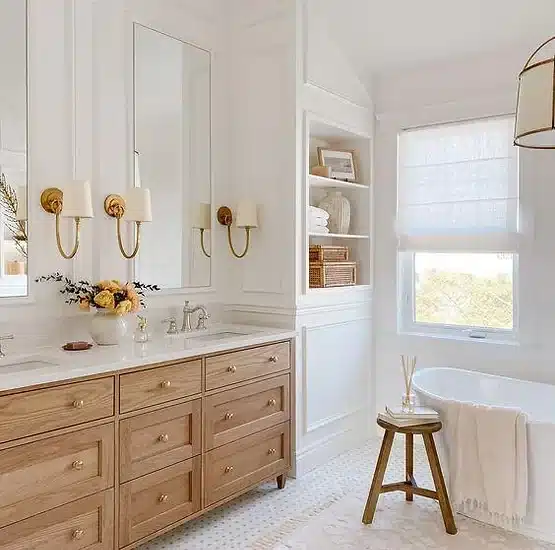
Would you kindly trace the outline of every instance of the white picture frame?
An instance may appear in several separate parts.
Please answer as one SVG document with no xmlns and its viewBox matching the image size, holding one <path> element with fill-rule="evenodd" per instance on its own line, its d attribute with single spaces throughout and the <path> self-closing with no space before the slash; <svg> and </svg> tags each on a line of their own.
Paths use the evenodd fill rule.
<svg viewBox="0 0 555 550">
<path fill-rule="evenodd" d="M 357 171 L 354 152 L 353 150 L 329 149 L 330 148 L 317 147 L 319 165 L 330 167 L 331 171 L 330 177 L 334 179 L 352 182 L 357 182 Z"/>
</svg>

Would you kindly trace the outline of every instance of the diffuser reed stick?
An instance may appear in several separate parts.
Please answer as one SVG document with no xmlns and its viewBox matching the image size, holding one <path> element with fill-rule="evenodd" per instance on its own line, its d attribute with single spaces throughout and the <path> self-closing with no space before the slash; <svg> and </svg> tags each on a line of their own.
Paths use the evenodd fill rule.
<svg viewBox="0 0 555 550">
<path fill-rule="evenodd" d="M 417 360 L 416 356 L 409 356 L 401 355 L 401 361 L 405 385 L 405 394 L 402 401 L 403 408 L 410 410 L 414 410 L 414 397 L 412 393 L 412 382 Z"/>
</svg>

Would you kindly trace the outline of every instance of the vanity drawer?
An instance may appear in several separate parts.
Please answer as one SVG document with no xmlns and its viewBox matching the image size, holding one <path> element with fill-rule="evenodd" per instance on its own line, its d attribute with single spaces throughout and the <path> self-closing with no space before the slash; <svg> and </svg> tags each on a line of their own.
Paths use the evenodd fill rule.
<svg viewBox="0 0 555 550">
<path fill-rule="evenodd" d="M 208 450 L 231 442 L 269 427 L 286 422 L 290 419 L 289 374 L 250 384 L 236 389 L 224 391 L 207 397 L 205 401 L 205 449 Z"/>
<path fill-rule="evenodd" d="M 201 392 L 201 360 L 196 360 L 167 366 L 157 367 L 144 371 L 121 375 L 120 380 L 120 411 L 123 413 L 142 408 L 167 402 Z"/>
<path fill-rule="evenodd" d="M 147 475 L 122 485 L 120 489 L 120 545 L 124 546 L 132 543 L 190 515 L 200 510 L 201 500 L 201 457 L 194 458 Z"/>
<path fill-rule="evenodd" d="M 290 428 L 289 423 L 285 423 L 210 451 L 205 456 L 205 505 L 209 506 L 233 494 L 244 490 L 274 475 L 282 473 L 290 467 Z"/>
<path fill-rule="evenodd" d="M 80 550 L 113 550 L 113 491 L 112 490 L 82 499 L 0 529 L 0 547 L 4 550 L 59 550 L 63 549 Z"/>
<path fill-rule="evenodd" d="M 130 480 L 190 458 L 201 453 L 201 399 L 181 405 L 173 406 L 154 412 L 144 414 L 120 421 L 120 478 L 122 482 Z"/>
<path fill-rule="evenodd" d="M 114 412 L 114 390 L 113 377 L 83 382 L 79 382 L 71 384 L 13 394 L 0 397 L 0 442 L 16 439 L 35 434 L 112 416 Z"/>
<path fill-rule="evenodd" d="M 0 451 L 0 527 L 113 486 L 114 482 L 114 425 L 110 424 L 50 438 Z"/>
<path fill-rule="evenodd" d="M 289 342 L 284 342 L 211 357 L 206 358 L 206 391 L 239 382 L 289 369 L 290 365 L 290 346 Z"/>
</svg>

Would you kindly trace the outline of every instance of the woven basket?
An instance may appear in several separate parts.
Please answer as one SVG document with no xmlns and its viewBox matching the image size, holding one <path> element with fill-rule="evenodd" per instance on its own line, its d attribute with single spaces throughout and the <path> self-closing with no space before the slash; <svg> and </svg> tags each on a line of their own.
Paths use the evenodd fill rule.
<svg viewBox="0 0 555 550">
<path fill-rule="evenodd" d="M 349 248 L 345 246 L 321 245 L 309 245 L 309 262 L 340 262 L 349 260 Z"/>
<path fill-rule="evenodd" d="M 325 288 L 347 286 L 351 286 L 356 285 L 356 278 L 357 266 L 356 262 L 310 262 L 309 267 L 309 288 Z"/>
</svg>

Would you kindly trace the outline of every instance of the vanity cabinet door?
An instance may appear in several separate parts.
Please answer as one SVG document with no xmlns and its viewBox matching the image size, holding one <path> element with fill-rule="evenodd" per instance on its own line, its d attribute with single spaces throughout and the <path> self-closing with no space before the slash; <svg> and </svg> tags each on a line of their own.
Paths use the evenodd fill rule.
<svg viewBox="0 0 555 550">
<path fill-rule="evenodd" d="M 112 490 L 82 499 L 0 529 L 0 547 L 4 550 L 113 550 L 114 546 L 113 537 L 113 491 Z"/>
<path fill-rule="evenodd" d="M 11 394 L 0 397 L 0 442 L 22 438 L 31 435 L 54 430 L 112 416 L 114 412 L 114 379 L 110 377 L 84 382 L 78 382 L 60 386 Z"/>
<path fill-rule="evenodd" d="M 197 457 L 142 477 L 124 484 L 120 488 L 120 545 L 125 546 L 168 526 L 200 510 L 201 502 L 201 457 Z"/>
<path fill-rule="evenodd" d="M 216 389 L 239 382 L 279 372 L 290 368 L 290 346 L 289 342 L 283 342 L 215 356 L 206 358 L 206 390 Z"/>
<path fill-rule="evenodd" d="M 120 421 L 120 478 L 122 482 L 130 480 L 193 457 L 201 452 L 201 399 L 186 404 L 168 407 L 158 411 L 144 414 Z"/>
<path fill-rule="evenodd" d="M 210 396 L 205 399 L 205 449 L 208 450 L 231 442 L 275 425 L 283 423 L 290 419 L 289 374 L 250 384 L 236 389 L 224 391 Z"/>
<path fill-rule="evenodd" d="M 243 491 L 256 484 L 275 475 L 285 472 L 290 467 L 290 428 L 289 423 L 285 423 L 210 451 L 205 456 L 205 505 L 208 506 L 236 493 Z"/>
<path fill-rule="evenodd" d="M 122 413 L 164 403 L 201 392 L 202 381 L 201 366 L 201 361 L 198 360 L 166 366 L 156 367 L 148 370 L 120 375 L 120 409 Z"/>
<path fill-rule="evenodd" d="M 113 486 L 114 482 L 114 425 L 110 424 L 50 438 L 0 451 L 0 526 L 8 524 Z"/>
</svg>

